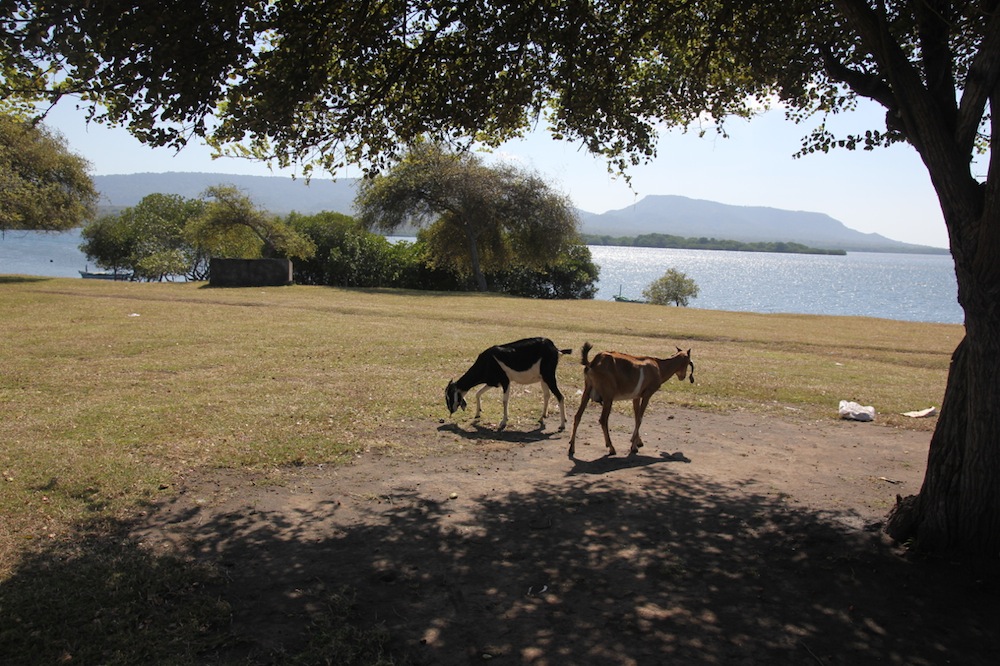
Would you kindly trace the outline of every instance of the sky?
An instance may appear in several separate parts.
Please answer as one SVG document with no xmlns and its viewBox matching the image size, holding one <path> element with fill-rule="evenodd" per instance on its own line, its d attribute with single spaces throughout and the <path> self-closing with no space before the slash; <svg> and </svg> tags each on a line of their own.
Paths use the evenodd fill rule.
<svg viewBox="0 0 1000 666">
<path fill-rule="evenodd" d="M 741 206 L 759 206 L 827 214 L 852 229 L 910 243 L 947 248 L 947 235 L 940 208 L 926 171 L 915 150 L 904 144 L 874 151 L 837 150 L 793 159 L 810 126 L 791 123 L 780 110 L 766 112 L 750 121 L 734 120 L 727 121 L 728 139 L 711 132 L 700 138 L 696 132 L 671 131 L 662 133 L 654 161 L 630 169 L 631 183 L 609 174 L 605 163 L 576 145 L 551 139 L 543 130 L 503 145 L 488 156 L 487 160 L 509 160 L 539 173 L 557 190 L 568 195 L 577 208 L 595 213 L 626 208 L 647 195 L 677 195 Z M 270 170 L 266 164 L 237 158 L 212 159 L 209 147 L 194 143 L 180 150 L 146 147 L 123 129 L 85 123 L 84 114 L 71 103 L 62 103 L 51 112 L 45 124 L 63 134 L 69 149 L 89 160 L 93 175 L 172 172 L 206 172 L 249 175 L 294 175 L 294 170 Z M 836 130 L 846 134 L 884 128 L 883 111 L 872 103 L 837 118 Z M 336 177 L 359 177 L 361 171 L 348 169 Z"/>
</svg>

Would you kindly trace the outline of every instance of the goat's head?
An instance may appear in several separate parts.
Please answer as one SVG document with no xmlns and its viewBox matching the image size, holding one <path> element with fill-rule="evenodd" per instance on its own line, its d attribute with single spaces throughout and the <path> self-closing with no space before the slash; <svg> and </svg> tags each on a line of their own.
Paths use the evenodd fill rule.
<svg viewBox="0 0 1000 666">
<path fill-rule="evenodd" d="M 465 411 L 467 405 L 466 401 L 464 398 L 464 392 L 460 390 L 454 381 L 450 381 L 446 388 L 445 395 L 447 408 L 452 415 L 455 412 L 460 408 Z"/>
<path fill-rule="evenodd" d="M 685 351 L 678 347 L 677 348 L 677 353 L 671 358 L 675 359 L 682 364 L 675 373 L 678 379 L 683 381 L 688 374 L 688 370 L 690 367 L 690 374 L 688 378 L 691 383 L 695 383 L 694 372 L 694 365 L 692 360 L 691 362 L 691 349 Z"/>
</svg>

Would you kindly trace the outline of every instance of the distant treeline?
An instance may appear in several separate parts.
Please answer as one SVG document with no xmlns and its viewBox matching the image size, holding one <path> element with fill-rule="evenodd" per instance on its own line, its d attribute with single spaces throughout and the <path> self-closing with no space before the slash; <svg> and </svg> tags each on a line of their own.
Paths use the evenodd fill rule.
<svg viewBox="0 0 1000 666">
<path fill-rule="evenodd" d="M 847 255 L 846 251 L 839 249 L 832 250 L 815 248 L 792 242 L 742 242 L 731 240 L 721 240 L 713 238 L 686 238 L 665 234 L 645 234 L 633 237 L 614 237 L 607 235 L 582 234 L 582 241 L 588 245 L 598 245 L 685 249 L 737 251 L 829 255 Z"/>
</svg>

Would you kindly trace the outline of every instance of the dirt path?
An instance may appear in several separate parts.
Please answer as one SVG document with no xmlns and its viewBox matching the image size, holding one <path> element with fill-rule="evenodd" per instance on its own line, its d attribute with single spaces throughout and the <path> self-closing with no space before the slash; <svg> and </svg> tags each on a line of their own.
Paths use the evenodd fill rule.
<svg viewBox="0 0 1000 666">
<path fill-rule="evenodd" d="M 285 470 L 280 481 L 229 473 L 194 479 L 171 501 L 155 510 L 135 536 L 153 550 L 173 550 L 215 562 L 229 573 L 225 591 L 248 654 L 299 646 L 327 591 L 351 586 L 362 622 L 387 626 L 399 653 L 416 664 L 944 664 L 994 664 L 1000 644 L 997 573 L 944 562 L 914 562 L 886 543 L 876 527 L 898 495 L 915 494 L 922 478 L 930 434 L 841 421 L 813 423 L 743 414 L 718 415 L 673 408 L 672 415 L 649 414 L 643 428 L 645 446 L 636 457 L 605 457 L 595 411 L 586 416 L 574 460 L 567 459 L 568 434 L 515 428 L 500 435 L 485 426 L 431 422 L 403 424 L 393 437 L 402 445 L 462 449 L 457 453 L 424 457 L 366 455 L 349 467 Z M 627 451 L 629 418 L 616 415 L 612 434 L 620 451 Z"/>
</svg>

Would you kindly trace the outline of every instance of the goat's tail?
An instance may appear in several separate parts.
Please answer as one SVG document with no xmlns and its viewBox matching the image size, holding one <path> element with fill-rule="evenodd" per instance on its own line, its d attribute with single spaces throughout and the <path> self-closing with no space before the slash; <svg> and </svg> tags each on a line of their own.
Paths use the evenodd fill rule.
<svg viewBox="0 0 1000 666">
<path fill-rule="evenodd" d="M 588 358 L 589 353 L 593 346 L 590 342 L 585 342 L 582 348 L 581 360 L 581 364 L 587 369 L 591 366 Z"/>
</svg>

